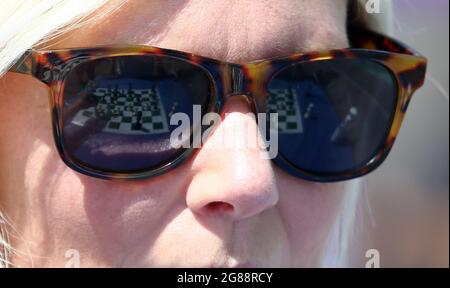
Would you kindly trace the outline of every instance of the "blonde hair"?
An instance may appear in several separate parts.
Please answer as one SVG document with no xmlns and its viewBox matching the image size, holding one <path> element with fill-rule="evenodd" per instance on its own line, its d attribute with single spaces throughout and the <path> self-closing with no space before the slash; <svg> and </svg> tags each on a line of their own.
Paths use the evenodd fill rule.
<svg viewBox="0 0 450 288">
<path fill-rule="evenodd" d="M 365 178 L 360 178 L 351 181 L 342 204 L 340 211 L 330 232 L 324 252 L 321 265 L 323 267 L 348 267 L 357 265 L 361 262 L 353 258 L 362 258 L 362 255 L 351 255 L 350 248 L 360 254 L 362 247 L 361 242 L 364 233 L 363 228 L 371 225 L 373 221 L 369 204 Z M 379 13 L 368 13 L 367 8 L 372 2 L 369 0 L 349 0 L 348 19 L 350 25 L 363 26 L 375 31 L 389 35 L 393 34 L 393 7 L 391 0 L 379 0 L 379 6 L 380 10 Z"/>
<path fill-rule="evenodd" d="M 0 78 L 26 50 L 43 42 L 48 41 L 65 32 L 83 25 L 88 21 L 95 20 L 99 17 L 106 15 L 119 8 L 126 0 L 91 0 L 87 1 L 73 0 L 3 0 L 0 12 Z M 349 235 L 353 230 L 356 208 L 360 195 L 359 191 L 363 181 L 354 180 L 350 190 L 347 194 L 339 217 L 331 233 L 324 259 L 323 266 L 347 266 Z M 369 0 L 351 0 L 350 5 L 356 19 L 350 19 L 357 23 L 364 23 L 376 30 L 390 33 L 392 29 L 391 4 L 389 0 L 380 0 L 381 14 L 371 14 L 365 13 L 364 8 Z M 13 252 L 12 248 L 8 243 L 7 226 L 9 225 L 4 215 L 0 212 L 0 267 L 7 267 L 11 264 L 8 260 L 8 255 Z M 104 10 L 94 18 L 88 18 L 94 11 L 106 3 L 117 1 Z"/>
</svg>

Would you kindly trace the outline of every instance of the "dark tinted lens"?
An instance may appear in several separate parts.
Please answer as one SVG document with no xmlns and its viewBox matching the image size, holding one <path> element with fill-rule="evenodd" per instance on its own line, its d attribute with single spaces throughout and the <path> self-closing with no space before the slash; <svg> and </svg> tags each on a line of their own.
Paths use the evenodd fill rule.
<svg viewBox="0 0 450 288">
<path fill-rule="evenodd" d="M 269 84 L 268 111 L 272 113 L 278 112 L 279 151 L 290 163 L 299 168 L 313 172 L 324 173 L 338 173 L 361 167 L 372 159 L 384 142 L 390 128 L 396 105 L 397 91 L 396 80 L 387 68 L 378 63 L 366 60 L 346 59 L 334 59 L 296 64 L 287 68 L 275 76 Z"/>
<path fill-rule="evenodd" d="M 174 159 L 184 151 L 173 148 L 169 141 L 171 132 L 179 126 L 170 126 L 170 117 L 173 113 L 182 112 L 188 114 L 191 120 L 193 105 L 201 105 L 203 112 L 207 110 L 211 92 L 211 82 L 205 71 L 190 63 L 170 57 L 169 56 L 126 56 L 103 58 L 83 63 L 75 67 L 66 78 L 62 111 L 64 147 L 73 160 L 92 169 L 114 172 L 127 172 L 153 169 Z"/>
</svg>

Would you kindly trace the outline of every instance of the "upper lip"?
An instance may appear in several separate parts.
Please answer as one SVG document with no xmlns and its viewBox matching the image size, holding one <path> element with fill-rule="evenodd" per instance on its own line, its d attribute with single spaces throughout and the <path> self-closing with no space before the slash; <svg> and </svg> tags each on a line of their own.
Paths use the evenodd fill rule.
<svg viewBox="0 0 450 288">
<path fill-rule="evenodd" d="M 257 263 L 248 261 L 244 261 L 244 262 L 228 263 L 224 265 L 212 265 L 209 267 L 214 268 L 255 268 L 260 267 Z"/>
<path fill-rule="evenodd" d="M 259 266 L 255 264 L 257 263 L 248 262 L 244 262 L 242 263 L 238 263 L 238 264 L 231 267 L 232 268 L 256 268 Z"/>
</svg>

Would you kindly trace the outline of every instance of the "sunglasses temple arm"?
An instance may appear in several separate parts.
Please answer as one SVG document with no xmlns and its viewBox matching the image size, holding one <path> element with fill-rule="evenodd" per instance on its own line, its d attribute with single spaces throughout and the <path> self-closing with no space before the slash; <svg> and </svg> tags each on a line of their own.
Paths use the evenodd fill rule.
<svg viewBox="0 0 450 288">
<path fill-rule="evenodd" d="M 18 73 L 32 75 L 33 73 L 33 59 L 32 50 L 28 49 L 15 63 L 9 70 L 9 72 L 13 72 Z"/>
</svg>

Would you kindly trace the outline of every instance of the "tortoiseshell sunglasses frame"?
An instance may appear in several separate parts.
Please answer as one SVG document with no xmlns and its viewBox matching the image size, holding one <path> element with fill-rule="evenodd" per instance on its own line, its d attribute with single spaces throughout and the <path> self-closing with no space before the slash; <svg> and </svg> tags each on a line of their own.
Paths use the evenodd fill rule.
<svg viewBox="0 0 450 288">
<path fill-rule="evenodd" d="M 128 173 L 119 173 L 97 170 L 81 165 L 68 154 L 64 147 L 61 110 L 65 78 L 69 71 L 78 64 L 100 58 L 130 55 L 156 55 L 176 58 L 200 67 L 206 72 L 212 83 L 212 98 L 209 104 L 209 112 L 220 112 L 226 99 L 234 95 L 246 95 L 251 102 L 255 112 L 264 112 L 265 108 L 260 99 L 265 99 L 267 84 L 276 73 L 293 64 L 314 61 L 324 61 L 337 58 L 364 59 L 377 62 L 388 68 L 397 81 L 397 102 L 390 129 L 383 144 L 365 165 L 350 171 L 344 171 L 337 173 L 317 173 L 303 170 L 293 166 L 280 155 L 274 159 L 275 163 L 284 170 L 295 176 L 308 180 L 319 182 L 330 182 L 341 181 L 362 176 L 372 171 L 380 165 L 389 153 L 398 133 L 407 108 L 413 93 L 424 84 L 427 61 L 423 56 L 397 41 L 375 32 L 363 29 L 354 29 L 349 31 L 349 37 L 352 48 L 306 53 L 296 53 L 291 56 L 257 61 L 245 64 L 234 64 L 178 51 L 146 46 L 115 46 L 51 50 L 42 51 L 30 49 L 14 64 L 10 71 L 31 75 L 48 85 L 49 89 L 54 138 L 61 159 L 71 168 L 86 175 L 104 179 L 142 179 L 164 173 L 180 164 L 195 150 L 188 147 L 175 159 L 153 170 Z"/>
</svg>

